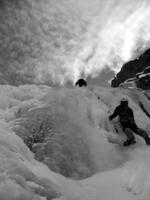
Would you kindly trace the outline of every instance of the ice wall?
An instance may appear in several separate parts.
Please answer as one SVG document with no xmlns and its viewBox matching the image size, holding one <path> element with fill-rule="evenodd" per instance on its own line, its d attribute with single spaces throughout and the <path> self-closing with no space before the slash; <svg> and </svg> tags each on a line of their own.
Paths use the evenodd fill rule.
<svg viewBox="0 0 150 200">
<path fill-rule="evenodd" d="M 52 170 L 65 176 L 75 179 L 80 179 L 88 177 L 97 172 L 111 169 L 120 165 L 126 158 L 123 152 L 118 150 L 116 143 L 122 143 L 125 139 L 125 138 L 117 121 L 112 124 L 108 121 L 107 110 L 113 110 L 118 103 L 121 97 L 125 96 L 129 96 L 131 106 L 132 106 L 135 112 L 137 123 L 143 128 L 149 130 L 149 119 L 142 110 L 134 96 L 138 96 L 139 100 L 146 106 L 147 104 L 143 101 L 149 101 L 144 94 L 133 92 L 133 93 L 127 90 L 122 90 L 106 89 L 98 87 L 90 87 L 85 89 L 81 88 L 67 88 L 63 87 L 59 88 L 51 88 L 44 86 L 21 86 L 18 88 L 14 87 L 5 89 L 5 95 L 12 95 L 7 105 L 6 105 L 7 101 L 5 100 L 2 106 L 10 106 L 5 110 L 6 114 L 6 120 L 12 123 L 13 130 L 21 137 L 28 146 L 35 154 L 36 159 L 45 163 Z M 15 105 L 11 105 L 14 101 Z"/>
<path fill-rule="evenodd" d="M 125 187 L 129 187 L 133 190 L 145 192 L 145 187 L 149 188 L 149 184 L 141 178 L 146 175 L 149 161 L 149 152 L 143 140 L 137 136 L 137 150 L 125 150 L 119 144 L 126 140 L 116 119 L 113 124 L 108 121 L 107 110 L 113 110 L 123 96 L 128 97 L 129 101 L 129 105 L 133 108 L 137 125 L 145 129 L 150 133 L 150 129 L 149 118 L 143 110 L 140 105 L 143 104 L 148 113 L 149 111 L 149 98 L 142 92 L 137 90 L 117 89 L 109 89 L 93 86 L 86 88 L 68 88 L 62 87 L 56 88 L 52 88 L 42 85 L 38 86 L 32 85 L 27 85 L 16 87 L 5 85 L 0 87 L 0 156 L 0 175 L 1 179 L 0 184 L 0 197 L 3 199 L 19 199 L 23 195 L 25 199 L 50 199 L 61 196 L 64 191 L 66 196 L 68 191 L 73 198 L 74 192 L 75 187 L 81 186 L 76 182 L 70 181 L 61 176 L 60 174 L 73 179 L 82 179 L 90 177 L 96 173 L 100 173 L 101 175 L 88 179 L 89 184 L 95 184 L 89 181 L 96 181 L 103 187 L 101 180 L 101 176 L 108 181 L 111 173 L 110 179 L 118 173 L 118 168 L 125 166 L 122 170 L 120 175 L 116 181 L 118 181 L 114 187 L 118 187 L 121 181 L 125 181 Z M 143 181 L 143 187 L 141 186 L 140 181 Z M 139 167 L 135 168 L 136 162 Z M 80 190 L 81 199 L 83 194 Z M 83 190 L 87 191 L 83 185 Z M 108 186 L 111 187 L 111 181 Z M 89 199 L 84 196 L 83 199 Z M 148 181 L 148 177 L 144 180 Z M 66 188 L 70 188 L 69 192 Z"/>
<path fill-rule="evenodd" d="M 98 171 L 101 171 L 112 168 L 121 163 L 122 158 L 119 154 L 115 159 L 116 152 L 115 148 L 108 143 L 103 130 L 99 130 L 99 126 L 100 120 L 105 120 L 103 117 L 107 110 L 106 105 L 98 100 L 95 94 L 88 90 L 71 88 L 51 88 L 47 94 L 41 99 L 43 105 L 31 110 L 27 111 L 16 120 L 16 125 L 14 129 L 19 136 L 21 136 L 35 154 L 35 158 L 45 163 L 54 171 L 75 179 L 79 179 L 88 177 Z"/>
</svg>

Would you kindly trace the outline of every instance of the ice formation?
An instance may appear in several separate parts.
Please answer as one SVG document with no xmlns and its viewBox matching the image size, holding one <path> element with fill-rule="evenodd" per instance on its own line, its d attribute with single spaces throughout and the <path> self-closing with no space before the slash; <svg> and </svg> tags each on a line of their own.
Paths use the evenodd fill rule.
<svg viewBox="0 0 150 200">
<path fill-rule="evenodd" d="M 52 88 L 42 85 L 37 86 L 33 85 L 26 85 L 17 87 L 5 85 L 0 87 L 0 199 L 7 200 L 28 200 L 32 199 L 39 200 L 53 199 L 66 200 L 97 200 L 100 198 L 102 200 L 114 200 L 118 199 L 127 200 L 148 200 L 150 195 L 150 183 L 149 168 L 150 166 L 149 149 L 141 138 L 137 136 L 137 144 L 129 148 L 124 148 L 120 145 L 125 139 L 116 119 L 113 123 L 109 123 L 107 114 L 108 110 L 113 110 L 114 106 L 118 104 L 121 97 L 128 96 L 130 104 L 134 111 L 137 124 L 141 127 L 146 129 L 150 135 L 150 125 L 149 118 L 143 110 L 140 104 L 142 104 L 147 112 L 150 113 L 149 95 L 139 90 L 127 89 L 117 88 L 119 89 L 102 88 L 97 86 L 93 86 L 86 88 L 60 87 Z"/>
</svg>

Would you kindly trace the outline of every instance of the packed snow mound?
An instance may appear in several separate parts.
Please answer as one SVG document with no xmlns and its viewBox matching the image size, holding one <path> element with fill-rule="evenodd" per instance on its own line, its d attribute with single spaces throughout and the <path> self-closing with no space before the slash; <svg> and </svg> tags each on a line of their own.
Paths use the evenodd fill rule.
<svg viewBox="0 0 150 200">
<path fill-rule="evenodd" d="M 150 123 L 149 119 L 150 109 L 149 93 L 137 90 L 118 88 L 119 89 L 104 88 L 93 86 L 85 88 L 63 87 L 53 88 L 42 85 L 37 86 L 33 85 L 27 85 L 16 87 L 8 86 L 0 86 L 0 164 L 0 199 L 16 199 L 37 199 L 43 200 L 48 199 L 71 200 L 99 200 L 100 195 L 102 200 L 114 200 L 118 199 L 133 200 L 149 200 L 150 178 L 148 174 L 150 163 L 149 154 L 150 150 L 145 144 L 142 138 L 136 136 L 137 145 L 127 148 L 123 148 L 121 144 L 126 139 L 116 118 L 112 123 L 108 119 L 107 112 L 119 104 L 121 98 L 126 96 L 129 100 L 129 105 L 134 110 L 135 118 L 138 126 L 146 130 L 150 135 Z M 71 180 L 65 177 L 73 179 L 80 179 L 80 181 Z"/>
</svg>

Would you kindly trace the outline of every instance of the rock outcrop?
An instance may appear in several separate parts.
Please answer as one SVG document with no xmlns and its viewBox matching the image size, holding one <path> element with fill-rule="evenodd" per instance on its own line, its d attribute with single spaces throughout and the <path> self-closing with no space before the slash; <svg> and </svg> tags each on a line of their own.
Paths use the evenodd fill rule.
<svg viewBox="0 0 150 200">
<path fill-rule="evenodd" d="M 122 66 L 121 70 L 112 81 L 111 84 L 112 87 L 117 87 L 122 83 L 131 78 L 134 78 L 135 77 L 137 73 L 141 72 L 146 68 L 149 66 L 150 66 L 150 49 L 149 49 L 143 53 L 138 59 L 133 60 L 126 63 Z M 141 80 L 143 83 L 143 80 L 141 79 L 137 81 L 137 84 L 140 88 L 141 86 Z M 143 79 L 145 79 L 144 77 Z"/>
<path fill-rule="evenodd" d="M 129 88 L 134 87 L 140 88 L 144 90 L 150 90 L 150 67 L 146 67 L 142 72 L 136 74 L 135 77 L 128 79 L 124 82 L 119 85 L 121 87 Z"/>
</svg>

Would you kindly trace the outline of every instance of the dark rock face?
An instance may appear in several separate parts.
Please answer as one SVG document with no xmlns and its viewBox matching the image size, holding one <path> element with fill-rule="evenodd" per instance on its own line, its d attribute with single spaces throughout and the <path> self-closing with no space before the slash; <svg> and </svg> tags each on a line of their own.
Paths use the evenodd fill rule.
<svg viewBox="0 0 150 200">
<path fill-rule="evenodd" d="M 145 68 L 143 72 L 136 75 L 136 80 L 135 83 L 136 81 L 136 86 L 139 88 L 141 88 L 145 90 L 150 90 L 150 67 L 146 67 L 148 68 Z"/>
<path fill-rule="evenodd" d="M 128 79 L 119 85 L 119 87 L 128 88 L 137 88 L 135 87 L 145 90 L 150 90 L 150 67 L 146 67 L 142 72 L 138 73 L 132 78 Z"/>
<path fill-rule="evenodd" d="M 121 70 L 112 81 L 111 84 L 112 87 L 117 87 L 122 83 L 128 79 L 131 78 L 135 77 L 136 74 L 143 71 L 146 67 L 150 66 L 150 49 L 149 49 L 143 53 L 139 58 L 128 62 L 123 65 Z M 137 84 L 141 85 L 140 83 Z M 137 82 L 139 82 L 138 80 Z"/>
</svg>

